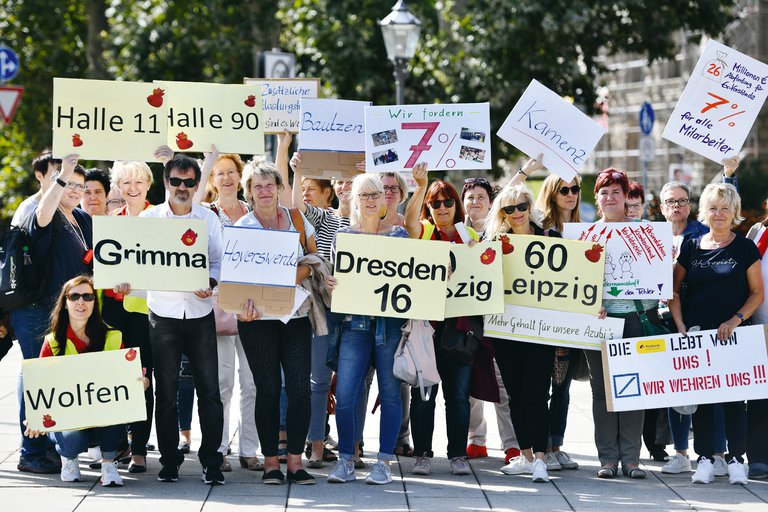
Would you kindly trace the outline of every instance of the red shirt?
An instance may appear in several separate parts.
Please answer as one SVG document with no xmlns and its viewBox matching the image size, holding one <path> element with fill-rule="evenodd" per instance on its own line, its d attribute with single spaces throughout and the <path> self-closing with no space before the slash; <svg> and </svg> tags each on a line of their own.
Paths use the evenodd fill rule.
<svg viewBox="0 0 768 512">
<path fill-rule="evenodd" d="M 76 336 L 70 325 L 67 332 L 67 339 L 72 343 L 79 354 L 89 352 L 90 346 Z M 45 340 L 41 349 L 39 357 L 49 357 L 54 355 L 47 339 Z M 66 343 L 63 348 L 61 343 L 59 350 L 66 350 Z M 123 348 L 122 343 L 120 348 Z"/>
</svg>

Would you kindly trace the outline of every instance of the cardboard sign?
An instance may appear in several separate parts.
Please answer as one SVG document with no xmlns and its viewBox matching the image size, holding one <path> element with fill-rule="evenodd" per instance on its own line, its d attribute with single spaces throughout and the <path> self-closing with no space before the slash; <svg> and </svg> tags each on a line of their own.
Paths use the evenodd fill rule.
<svg viewBox="0 0 768 512">
<path fill-rule="evenodd" d="M 501 242 L 483 242 L 470 247 L 463 244 L 450 244 L 450 250 L 451 276 L 448 282 L 448 287 L 445 314 L 446 318 L 470 315 L 481 315 L 504 312 L 504 299 L 501 250 Z"/>
<path fill-rule="evenodd" d="M 472 169 L 491 169 L 491 159 L 489 103 L 474 103 L 469 104 L 439 104 L 384 106 L 370 106 L 365 109 L 365 131 L 366 171 L 371 172 L 381 172 L 411 169 L 419 162 L 426 162 L 430 170 Z"/>
<path fill-rule="evenodd" d="M 235 226 L 226 226 L 223 231 L 223 251 L 221 271 L 221 282 L 289 287 L 294 287 L 296 283 L 296 272 L 299 255 L 299 233 L 284 231 Z"/>
<path fill-rule="evenodd" d="M 157 85 L 150 83 L 54 78 L 53 103 L 53 154 L 57 159 L 70 154 L 79 154 L 82 160 L 126 160 L 157 161 L 154 155 L 155 150 L 167 142 L 167 101 L 162 94 L 156 93 Z"/>
<path fill-rule="evenodd" d="M 365 107 L 371 104 L 370 102 L 332 99 L 316 99 L 302 98 L 300 102 L 301 106 L 301 120 L 299 130 L 299 148 L 302 152 L 306 150 L 348 152 L 360 152 L 365 150 Z"/>
<path fill-rule="evenodd" d="M 508 234 L 501 237 L 504 263 L 504 279 L 505 303 L 561 311 L 591 314 L 595 315 L 599 312 L 601 305 L 604 259 L 603 247 L 598 244 L 541 236 Z"/>
<path fill-rule="evenodd" d="M 672 299 L 673 240 L 671 222 L 630 222 L 628 223 L 568 223 L 564 225 L 563 236 L 570 239 L 587 241 L 593 244 L 601 244 L 605 249 L 605 266 L 603 288 L 603 299 Z"/>
<path fill-rule="evenodd" d="M 224 311 L 238 314 L 242 312 L 247 300 L 251 299 L 256 307 L 261 313 L 263 317 L 278 318 L 291 313 L 295 301 L 296 287 L 263 286 L 232 283 L 219 283 L 219 289 L 218 304 Z"/>
<path fill-rule="evenodd" d="M 535 157 L 543 153 L 543 165 L 566 182 L 572 181 L 605 132 L 604 128 L 557 94 L 533 79 L 497 133 L 497 135 L 531 157 Z"/>
<path fill-rule="evenodd" d="M 332 296 L 332 311 L 338 313 L 368 315 L 425 320 L 442 320 L 445 316 L 450 244 L 437 241 L 428 241 L 360 234 L 337 233 L 334 274 L 338 281 Z"/>
<path fill-rule="evenodd" d="M 261 93 L 264 128 L 265 133 L 270 134 L 281 133 L 285 130 L 295 133 L 299 133 L 300 115 L 300 98 L 317 98 L 320 85 L 320 79 L 275 79 L 245 78 L 243 84 L 261 86 Z"/>
<path fill-rule="evenodd" d="M 94 284 L 97 289 L 110 289 L 121 283 L 130 283 L 132 288 L 141 290 L 189 292 L 209 288 L 208 236 L 206 222 L 201 219 L 148 218 L 123 216 L 95 216 L 93 220 L 94 272 Z"/>
<path fill-rule="evenodd" d="M 129 423 L 146 420 L 146 409 L 139 348 L 131 348 L 65 356 L 30 359 L 23 361 L 22 368 L 27 421 L 30 428 L 44 432 L 55 432 Z"/>
<path fill-rule="evenodd" d="M 578 313 L 562 312 L 555 314 L 550 310 L 506 304 L 504 314 L 486 315 L 484 334 L 489 337 L 548 345 L 590 350 L 600 350 L 602 341 L 621 338 L 623 333 L 624 319 L 608 317 L 601 320 L 597 316 Z"/>
<path fill-rule="evenodd" d="M 338 152 L 316 151 L 307 151 L 301 150 L 301 163 L 297 169 L 302 177 L 330 180 L 352 181 L 356 175 L 363 173 L 357 170 L 356 164 L 365 161 L 365 154 L 361 152 Z"/>
<path fill-rule="evenodd" d="M 724 158 L 737 156 L 757 117 L 768 94 L 768 65 L 710 39 L 699 59 L 683 92 L 664 129 L 663 137 L 720 164 Z"/>
<path fill-rule="evenodd" d="M 615 412 L 768 398 L 768 356 L 764 325 L 738 327 L 727 341 L 717 339 L 717 330 L 690 332 L 685 337 L 678 333 L 666 335 L 612 340 L 605 343 L 602 350 L 607 406 L 609 411 Z"/>
<path fill-rule="evenodd" d="M 156 85 L 164 90 L 167 98 L 168 113 L 167 144 L 176 152 L 209 152 L 213 143 L 220 153 L 264 154 L 264 128 L 261 97 L 261 87 L 256 85 L 222 84 L 209 83 L 158 81 Z"/>
</svg>

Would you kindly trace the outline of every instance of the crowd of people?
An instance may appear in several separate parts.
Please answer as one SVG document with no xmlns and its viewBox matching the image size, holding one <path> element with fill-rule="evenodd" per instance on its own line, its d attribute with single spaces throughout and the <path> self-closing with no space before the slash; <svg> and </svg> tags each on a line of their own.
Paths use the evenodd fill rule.
<svg viewBox="0 0 768 512">
<path fill-rule="evenodd" d="M 205 484 L 225 484 L 224 472 L 231 471 L 229 421 L 235 377 L 240 385 L 238 460 L 242 469 L 263 472 L 263 484 L 314 484 L 316 478 L 307 471 L 335 463 L 326 479 L 332 483 L 352 482 L 363 467 L 363 435 L 372 379 L 376 378 L 380 411 L 378 453 L 364 480 L 371 485 L 392 482 L 390 464 L 398 456 L 415 458 L 408 470 L 420 476 L 432 473 L 434 420 L 438 385 L 445 400 L 448 460 L 453 475 L 470 474 L 468 459 L 488 457 L 483 401 L 470 395 L 472 375 L 482 367 L 452 358 L 439 341 L 446 331 L 483 318 L 467 317 L 432 323 L 436 363 L 441 381 L 425 394 L 394 377 L 393 360 L 405 319 L 330 313 L 336 281 L 331 272 L 337 232 L 465 243 L 457 224 L 464 223 L 470 244 L 518 235 L 560 237 L 566 223 L 580 222 L 582 179 L 566 181 L 550 173 L 536 198 L 526 182 L 531 173 L 543 168 L 541 155 L 528 161 L 501 189 L 483 178 L 466 178 L 460 192 L 446 180 L 430 180 L 424 163 L 412 169 L 416 187 L 409 201 L 407 184 L 399 173 L 360 173 L 353 181 L 330 181 L 301 176 L 301 154 L 290 156 L 291 134 L 280 134 L 276 161 L 242 161 L 239 155 L 218 153 L 213 146 L 202 163 L 159 147 L 166 201 L 154 206 L 146 199 L 154 177 L 145 162 L 116 162 L 109 171 L 82 169 L 75 154 L 58 160 L 45 151 L 31 163 L 41 190 L 21 203 L 11 223 L 29 228 L 34 255 L 51 266 L 42 300 L 9 313 L 24 359 L 139 347 L 145 375 L 146 421 L 45 435 L 26 426 L 22 382 L 19 378 L 19 423 L 22 433 L 19 471 L 59 474 L 62 481 L 80 481 L 79 454 L 99 447 L 102 486 L 123 486 L 118 464 L 128 460 L 128 473 L 146 473 L 150 433 L 154 423 L 160 457 L 159 482 L 175 482 L 191 442 L 192 387 L 197 397 L 201 442 L 197 450 Z M 768 477 L 768 444 L 763 433 L 768 423 L 768 399 L 699 405 L 695 410 L 678 408 L 612 412 L 607 409 L 603 362 L 600 352 L 486 338 L 480 348 L 492 354 L 497 394 L 495 411 L 505 457 L 501 472 L 547 482 L 551 471 L 579 469 L 579 464 L 564 450 L 571 384 L 581 369 L 588 368 L 600 478 L 646 478 L 639 459 L 643 441 L 654 460 L 666 460 L 662 472 L 679 474 L 693 471 L 688 453 L 691 424 L 698 461 L 692 480 L 704 484 L 726 474 L 734 485 Z M 699 201 L 698 220 L 691 219 L 690 189 L 683 182 L 669 182 L 659 191 L 662 211 L 676 238 L 673 300 L 604 300 L 600 315 L 624 319 L 624 338 L 643 336 L 642 317 L 683 334 L 694 329 L 715 329 L 724 340 L 737 326 L 765 322 L 763 254 L 768 246 L 768 220 L 753 226 L 746 238 L 735 233 L 742 208 L 734 177 L 739 160 L 724 160 L 723 182 L 706 185 Z M 129 281 L 109 290 L 95 290 L 92 282 L 93 215 L 202 219 L 208 229 L 209 286 L 194 292 L 133 291 Z M 238 315 L 224 312 L 215 302 L 221 267 L 224 226 L 299 232 L 300 248 L 295 282 L 310 292 L 308 298 L 286 323 L 268 316 L 250 299 Z M 643 218 L 645 191 L 622 170 L 610 168 L 598 173 L 594 189 L 600 223 L 633 222 Z M 335 413 L 338 444 L 329 437 L 329 413 Z M 664 451 L 674 443 L 674 455 Z"/>
</svg>

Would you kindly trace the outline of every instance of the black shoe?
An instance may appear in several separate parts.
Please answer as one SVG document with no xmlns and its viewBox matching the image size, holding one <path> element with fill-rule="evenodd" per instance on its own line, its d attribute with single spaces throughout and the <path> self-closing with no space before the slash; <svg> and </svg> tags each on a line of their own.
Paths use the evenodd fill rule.
<svg viewBox="0 0 768 512">
<path fill-rule="evenodd" d="M 177 482 L 179 474 L 178 474 L 180 466 L 175 464 L 165 464 L 161 469 L 157 476 L 157 480 L 161 482 Z"/>
<path fill-rule="evenodd" d="M 303 469 L 301 469 L 294 473 L 290 471 L 287 472 L 287 479 L 289 483 L 294 483 L 300 485 L 310 485 L 316 483 L 315 478 Z"/>
<path fill-rule="evenodd" d="M 146 465 L 142 465 L 136 464 L 133 462 L 131 462 L 128 467 L 128 473 L 134 474 L 141 473 L 145 473 L 147 469 L 146 470 Z"/>
<path fill-rule="evenodd" d="M 273 485 L 282 485 L 285 478 L 283 474 L 279 469 L 274 469 L 276 470 L 266 471 L 263 475 L 262 480 L 264 484 Z"/>
<path fill-rule="evenodd" d="M 154 444 L 148 443 L 147 443 L 145 447 L 147 451 L 154 451 L 156 448 Z"/>
<path fill-rule="evenodd" d="M 652 460 L 662 462 L 666 460 L 669 456 L 669 454 L 664 450 L 660 450 L 662 451 L 651 452 L 650 455 L 652 459 Z"/>
<path fill-rule="evenodd" d="M 183 454 L 189 454 L 191 449 L 190 443 L 182 442 L 183 443 L 178 446 L 178 450 Z"/>
<path fill-rule="evenodd" d="M 215 465 L 211 465 L 203 468 L 202 479 L 203 482 L 208 485 L 225 485 L 225 479 L 223 474 L 219 466 Z"/>
<path fill-rule="evenodd" d="M 46 458 L 43 458 L 35 460 L 29 460 L 21 458 L 17 466 L 17 470 L 21 472 L 27 472 L 39 474 L 57 474 L 61 471 L 60 467 Z"/>
</svg>

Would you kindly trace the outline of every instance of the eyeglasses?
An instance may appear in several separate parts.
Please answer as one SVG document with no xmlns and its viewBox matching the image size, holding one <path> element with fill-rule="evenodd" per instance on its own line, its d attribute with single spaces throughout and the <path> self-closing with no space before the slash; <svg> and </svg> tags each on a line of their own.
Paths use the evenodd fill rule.
<svg viewBox="0 0 768 512">
<path fill-rule="evenodd" d="M 563 196 L 567 196 L 569 192 L 569 191 L 574 195 L 578 195 L 581 189 L 580 185 L 575 185 L 570 187 L 566 187 L 564 186 L 559 189 L 559 193 Z"/>
<path fill-rule="evenodd" d="M 442 204 L 447 208 L 453 207 L 455 203 L 455 199 L 451 198 L 440 200 L 440 199 L 429 201 L 429 205 L 436 210 L 440 208 Z"/>
<path fill-rule="evenodd" d="M 391 193 L 393 194 L 398 193 L 402 193 L 400 187 L 398 186 L 386 186 L 386 184 L 383 188 L 385 193 Z"/>
<path fill-rule="evenodd" d="M 169 177 L 168 180 L 169 184 L 174 187 L 179 187 L 182 183 L 188 188 L 194 188 L 198 181 L 194 178 L 188 178 L 184 179 L 176 177 Z"/>
<path fill-rule="evenodd" d="M 127 203 L 124 199 L 112 199 L 108 201 L 107 202 L 107 206 L 110 207 L 118 207 L 123 206 Z"/>
<path fill-rule="evenodd" d="M 676 200 L 672 199 L 668 199 L 664 201 L 664 204 L 669 207 L 679 206 L 680 207 L 684 207 L 689 205 L 689 199 L 678 199 Z"/>
<path fill-rule="evenodd" d="M 68 189 L 82 192 L 85 190 L 85 186 L 86 185 L 75 182 L 70 182 L 67 182 L 66 187 Z"/>
<path fill-rule="evenodd" d="M 71 302 L 76 302 L 82 298 L 86 302 L 90 302 L 94 301 L 95 297 L 95 293 L 79 293 L 73 292 L 66 295 L 67 300 Z"/>
<path fill-rule="evenodd" d="M 643 209 L 644 205 L 642 204 L 626 204 L 626 206 L 628 210 Z"/>
<path fill-rule="evenodd" d="M 373 192 L 369 193 L 362 193 L 358 194 L 358 196 L 361 200 L 366 201 L 372 200 L 376 201 L 377 200 L 381 197 L 381 193 L 377 192 Z"/>
<path fill-rule="evenodd" d="M 526 212 L 529 208 L 529 204 L 526 202 L 520 204 L 505 206 L 501 208 L 505 213 L 509 215 L 514 214 L 515 210 L 519 210 L 521 212 Z"/>
</svg>

